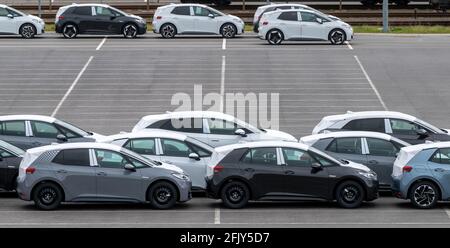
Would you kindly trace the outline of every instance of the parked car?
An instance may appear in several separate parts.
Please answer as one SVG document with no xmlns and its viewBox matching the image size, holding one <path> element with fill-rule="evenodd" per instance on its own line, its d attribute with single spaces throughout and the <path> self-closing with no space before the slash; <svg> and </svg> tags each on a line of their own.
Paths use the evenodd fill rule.
<svg viewBox="0 0 450 248">
<path fill-rule="evenodd" d="M 16 189 L 16 180 L 18 175 L 19 165 L 25 152 L 21 149 L 1 140 L 0 141 L 0 188 L 9 191 Z"/>
<path fill-rule="evenodd" d="M 270 3 L 270 4 L 259 6 L 256 11 L 253 18 L 253 27 L 254 25 L 253 31 L 257 33 L 258 33 L 259 22 L 263 14 L 273 11 L 278 10 L 302 9 L 309 10 L 313 11 L 321 15 L 326 16 L 333 20 L 339 20 L 341 19 L 337 17 L 332 15 L 327 15 L 321 12 L 320 11 L 306 5 L 293 3 L 279 3 L 281 4 Z"/>
<path fill-rule="evenodd" d="M 180 132 L 207 144 L 214 147 L 243 142 L 263 140 L 275 140 L 298 141 L 295 137 L 287 133 L 275 130 L 257 128 L 230 115 L 218 112 L 210 111 L 182 111 L 178 112 L 169 112 L 165 114 L 144 116 L 133 128 L 132 132 L 149 129 L 160 129 Z"/>
<path fill-rule="evenodd" d="M 435 207 L 438 201 L 450 201 L 450 142 L 440 142 L 438 143 L 432 143 L 415 145 L 402 148 L 395 162 L 392 175 L 393 181 L 392 191 L 396 197 L 404 199 L 409 199 L 414 206 L 418 208 L 426 209 Z"/>
<path fill-rule="evenodd" d="M 17 183 L 17 190 L 21 199 L 27 201 L 34 201 L 37 208 L 44 210 L 56 209 L 63 202 L 131 202 L 149 202 L 155 209 L 167 209 L 173 207 L 178 202 L 188 201 L 191 197 L 191 182 L 188 176 L 180 169 L 174 166 L 169 167 L 159 166 L 153 162 L 131 151 L 115 145 L 102 143 L 68 143 L 28 149 L 21 163 Z"/>
<path fill-rule="evenodd" d="M 330 131 L 369 131 L 386 133 L 411 144 L 419 144 L 428 141 L 450 141 L 450 136 L 448 130 L 436 127 L 420 119 L 410 115 L 398 112 L 388 111 L 372 111 L 352 112 L 351 111 L 340 115 L 332 115 L 324 117 L 315 127 L 312 133 L 315 134 Z"/>
<path fill-rule="evenodd" d="M 344 42 L 353 39 L 353 30 L 350 25 L 340 20 L 334 20 L 326 16 L 310 10 L 300 9 L 295 10 L 277 10 L 263 14 L 259 22 L 258 35 L 260 39 L 267 40 L 270 45 L 279 45 L 285 40 L 308 40 L 306 41 L 318 40 L 329 41 L 333 44 L 344 44 Z"/>
<path fill-rule="evenodd" d="M 12 144 L 13 145 L 25 150 L 31 148 L 50 144 L 56 142 L 93 142 L 102 137 L 102 135 L 85 131 L 69 123 L 51 117 L 38 115 L 7 115 L 3 116 L 0 116 L 0 139 Z"/>
<path fill-rule="evenodd" d="M 376 173 L 363 165 L 352 162 L 345 162 L 339 161 L 324 153 L 314 148 L 301 143 L 276 141 L 262 141 L 241 144 L 237 144 L 216 148 L 218 163 L 209 167 L 207 174 L 207 190 L 208 196 L 217 199 L 221 199 L 225 206 L 229 208 L 241 208 L 247 205 L 248 200 L 285 200 L 322 199 L 330 201 L 336 200 L 339 206 L 346 208 L 356 208 L 364 201 L 370 201 L 378 198 L 378 183 Z"/>
<path fill-rule="evenodd" d="M 180 133 L 156 129 L 152 131 L 142 131 L 131 133 L 123 133 L 106 137 L 103 142 L 115 144 L 133 151 L 149 159 L 163 163 L 167 163 L 175 165 L 179 167 L 189 175 L 192 181 L 192 188 L 195 190 L 206 190 L 206 185 L 205 178 L 207 165 L 210 163 L 214 148 L 204 143 Z"/>
<path fill-rule="evenodd" d="M 20 11 L 5 5 L 0 4 L 0 34 L 14 34 L 21 35 L 23 38 L 28 39 L 33 38 L 37 35 L 45 33 L 45 22 L 40 18 L 36 16 L 26 14 Z"/>
<path fill-rule="evenodd" d="M 403 147 L 411 145 L 390 135 L 375 132 L 357 131 L 348 131 L 346 132 L 336 132 L 306 136 L 301 138 L 300 142 L 307 145 L 312 146 L 320 150 L 337 159 L 348 160 L 365 165 L 376 173 L 378 177 L 380 189 L 386 189 L 390 190 L 392 182 L 391 176 L 394 161 L 399 151 Z"/>
<path fill-rule="evenodd" d="M 216 34 L 221 35 L 225 38 L 233 38 L 237 35 L 243 33 L 245 25 L 242 19 L 236 16 L 226 14 L 219 11 L 208 6 L 200 4 L 171 4 L 156 8 L 156 9 L 153 19 L 153 32 L 160 34 L 164 38 L 172 38 L 179 34 Z"/>
<path fill-rule="evenodd" d="M 147 29 L 146 19 L 135 15 L 128 14 L 120 10 L 105 4 L 73 4 L 71 5 L 63 6 L 58 10 L 55 21 L 55 29 L 57 33 L 62 33 L 65 38 L 74 38 L 79 34 L 121 34 L 126 38 L 134 38 L 138 35 L 145 34 Z"/>
</svg>

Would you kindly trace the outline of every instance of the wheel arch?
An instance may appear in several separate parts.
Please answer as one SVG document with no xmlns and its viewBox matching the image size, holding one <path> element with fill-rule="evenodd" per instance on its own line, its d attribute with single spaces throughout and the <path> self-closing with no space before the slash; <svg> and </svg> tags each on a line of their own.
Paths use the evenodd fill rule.
<svg viewBox="0 0 450 248">
<path fill-rule="evenodd" d="M 336 195 L 338 187 L 345 182 L 352 181 L 357 183 L 362 187 L 364 194 L 364 200 L 366 200 L 368 195 L 367 189 L 363 180 L 357 177 L 353 176 L 347 176 L 349 177 L 344 177 L 342 178 L 337 182 L 335 184 L 331 192 L 332 192 L 331 198 L 332 200 L 336 200 Z"/>
<path fill-rule="evenodd" d="M 230 176 L 222 181 L 222 182 L 219 186 L 218 195 L 220 196 L 225 185 L 230 182 L 240 182 L 244 184 L 248 187 L 250 195 L 249 199 L 255 199 L 256 195 L 256 191 L 252 184 L 246 179 L 244 177 L 236 176 Z"/>
<path fill-rule="evenodd" d="M 282 35 L 283 40 L 287 39 L 286 38 L 285 34 L 282 29 L 279 28 L 279 27 L 275 27 L 270 29 L 266 32 L 265 37 L 265 39 L 268 40 L 268 36 L 270 32 L 275 31 L 279 31 Z"/>
<path fill-rule="evenodd" d="M 130 24 L 134 25 L 137 29 L 139 29 L 138 24 L 136 22 L 129 20 L 130 21 L 126 21 L 122 26 L 120 30 L 121 30 L 121 32 L 122 34 L 126 25 Z"/>
<path fill-rule="evenodd" d="M 159 31 L 161 33 L 163 26 L 169 24 L 173 25 L 175 28 L 175 34 L 178 34 L 178 28 L 175 23 L 171 22 L 165 22 L 164 24 L 163 22 L 160 26 Z"/>
<path fill-rule="evenodd" d="M 37 34 L 37 29 L 36 25 L 35 25 L 31 22 L 27 22 L 29 21 L 22 23 L 19 27 L 17 31 L 17 34 L 20 34 L 20 31 L 24 25 L 28 24 L 32 26 L 33 26 L 34 29 L 36 34 Z"/>
<path fill-rule="evenodd" d="M 224 22 L 221 26 L 220 24 L 219 31 L 218 33 L 222 35 L 222 30 L 223 26 L 227 25 L 228 24 L 233 25 L 235 29 L 237 35 L 238 30 L 237 29 L 237 25 L 232 22 L 228 21 Z"/>
<path fill-rule="evenodd" d="M 60 189 L 62 193 L 62 201 L 63 203 L 66 199 L 66 195 L 65 190 L 61 183 L 57 182 L 56 180 L 48 179 L 43 179 L 33 185 L 30 196 L 30 198 L 31 200 L 34 195 L 35 191 L 38 185 L 45 183 L 50 183 L 55 185 L 60 188 Z"/>
<path fill-rule="evenodd" d="M 439 194 L 439 199 L 437 200 L 442 200 L 443 198 L 443 188 L 441 184 L 436 180 L 430 177 L 421 177 L 413 179 L 407 188 L 407 196 L 405 197 L 409 198 L 410 196 L 411 190 L 413 185 L 420 182 L 427 182 L 431 183 L 435 185 L 437 189 Z"/>
<path fill-rule="evenodd" d="M 333 28 L 329 31 L 328 36 L 328 41 L 331 41 L 331 33 L 334 31 L 338 30 L 343 32 L 344 36 L 344 42 L 347 41 L 347 33 L 344 29 L 337 27 L 338 28 Z"/>
</svg>

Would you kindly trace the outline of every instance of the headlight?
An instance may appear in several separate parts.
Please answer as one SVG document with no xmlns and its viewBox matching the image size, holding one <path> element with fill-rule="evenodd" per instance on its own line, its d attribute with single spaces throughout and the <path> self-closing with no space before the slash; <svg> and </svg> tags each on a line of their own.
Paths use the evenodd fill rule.
<svg viewBox="0 0 450 248">
<path fill-rule="evenodd" d="M 190 179 L 188 175 L 184 174 L 177 173 L 173 173 L 172 175 L 177 178 L 182 180 L 189 181 Z"/>
<path fill-rule="evenodd" d="M 363 176 L 369 179 L 373 180 L 377 180 L 377 176 L 375 172 L 372 171 L 368 172 L 363 171 L 359 171 L 358 173 Z"/>
</svg>

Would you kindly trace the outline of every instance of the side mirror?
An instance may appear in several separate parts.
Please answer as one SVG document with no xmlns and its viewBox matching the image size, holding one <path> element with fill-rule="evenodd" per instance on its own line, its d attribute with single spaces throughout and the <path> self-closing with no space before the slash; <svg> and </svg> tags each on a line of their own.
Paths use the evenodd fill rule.
<svg viewBox="0 0 450 248">
<path fill-rule="evenodd" d="M 12 14 L 8 14 L 7 17 L 11 19 L 15 18 L 14 17 Z"/>
<path fill-rule="evenodd" d="M 428 136 L 428 133 L 425 129 L 421 128 L 422 129 L 419 129 L 415 132 L 420 136 Z"/>
<path fill-rule="evenodd" d="M 316 22 L 320 24 L 323 24 L 323 20 L 320 18 L 316 18 Z"/>
<path fill-rule="evenodd" d="M 57 140 L 63 142 L 67 142 L 68 140 L 66 136 L 62 134 L 58 134 L 56 138 Z"/>
<path fill-rule="evenodd" d="M 208 13 L 208 17 L 211 18 L 215 18 L 215 15 L 210 13 L 209 15 Z"/>
<path fill-rule="evenodd" d="M 236 131 L 235 129 L 235 134 L 238 135 L 242 136 L 243 137 L 247 137 L 247 135 L 245 131 L 246 130 L 241 129 L 237 129 Z"/>
<path fill-rule="evenodd" d="M 321 164 L 317 162 L 313 162 L 311 165 L 312 168 L 316 170 L 318 170 L 322 169 L 322 165 Z"/>
<path fill-rule="evenodd" d="M 196 153 L 191 153 L 187 156 L 191 159 L 198 160 L 200 160 L 200 156 Z"/>
<path fill-rule="evenodd" d="M 134 165 L 130 164 L 125 164 L 124 169 L 127 170 L 132 171 L 136 171 L 136 169 Z"/>
</svg>

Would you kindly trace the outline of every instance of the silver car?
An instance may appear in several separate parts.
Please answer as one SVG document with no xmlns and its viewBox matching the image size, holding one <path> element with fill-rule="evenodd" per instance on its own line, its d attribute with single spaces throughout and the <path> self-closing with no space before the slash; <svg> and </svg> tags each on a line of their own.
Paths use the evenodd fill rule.
<svg viewBox="0 0 450 248">
<path fill-rule="evenodd" d="M 28 150 L 25 155 L 20 165 L 17 183 L 17 191 L 21 200 L 34 201 L 37 208 L 44 210 L 51 210 L 57 208 L 61 202 L 136 202 L 148 202 L 156 209 L 167 209 L 173 207 L 178 202 L 184 202 L 191 199 L 191 180 L 182 170 L 175 166 L 160 166 L 133 152 L 113 144 L 95 143 L 71 143 L 45 146 Z"/>
</svg>

